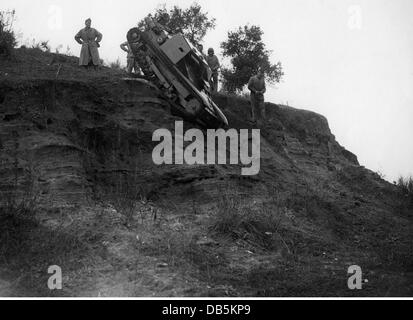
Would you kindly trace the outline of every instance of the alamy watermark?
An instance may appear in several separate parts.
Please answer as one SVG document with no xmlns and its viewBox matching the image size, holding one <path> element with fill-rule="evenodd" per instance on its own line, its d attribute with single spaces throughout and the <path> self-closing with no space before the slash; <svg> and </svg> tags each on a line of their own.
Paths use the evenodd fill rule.
<svg viewBox="0 0 413 320">
<path fill-rule="evenodd" d="M 241 129 L 238 131 L 234 129 L 225 130 L 221 129 L 208 129 L 206 133 L 206 139 L 203 132 L 199 129 L 193 128 L 183 132 L 183 121 L 176 121 L 174 136 L 169 129 L 160 128 L 153 133 L 152 140 L 161 142 L 153 148 L 152 157 L 153 161 L 156 165 L 169 164 L 229 164 L 241 164 L 245 166 L 241 170 L 241 175 L 255 175 L 259 173 L 260 169 L 260 129 Z M 191 142 L 191 143 L 184 148 L 184 142 Z M 229 150 L 227 148 L 227 143 L 229 139 Z M 229 158 L 227 156 L 229 151 Z"/>
<path fill-rule="evenodd" d="M 63 27 L 63 15 L 62 13 L 63 11 L 61 7 L 56 5 L 50 5 L 48 9 L 48 14 L 49 14 L 47 22 L 49 30 L 61 30 Z"/>
<path fill-rule="evenodd" d="M 53 266 L 49 266 L 48 270 L 48 274 L 53 274 L 48 278 L 48 282 L 47 284 L 49 289 L 52 290 L 61 290 L 62 288 L 62 268 L 56 265 L 51 265 Z"/>
<path fill-rule="evenodd" d="M 348 7 L 348 16 L 349 14 L 347 25 L 350 30 L 358 30 L 362 29 L 363 25 L 363 18 L 362 9 L 360 5 L 352 5 Z"/>
<path fill-rule="evenodd" d="M 348 278 L 347 284 L 349 289 L 352 290 L 361 290 L 362 288 L 363 283 L 367 283 L 368 281 L 367 279 L 363 279 L 362 276 L 362 270 L 360 266 L 356 265 L 352 265 L 348 267 L 348 269 L 347 273 L 352 275 Z"/>
</svg>

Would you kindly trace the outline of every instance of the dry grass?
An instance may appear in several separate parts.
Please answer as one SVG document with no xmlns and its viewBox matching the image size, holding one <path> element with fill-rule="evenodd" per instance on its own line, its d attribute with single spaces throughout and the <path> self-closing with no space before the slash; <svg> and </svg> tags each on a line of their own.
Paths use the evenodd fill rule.
<svg viewBox="0 0 413 320">
<path fill-rule="evenodd" d="M 70 295 L 70 293 L 65 291 L 50 291 L 47 286 L 47 280 L 49 276 L 47 272 L 49 266 L 53 265 L 57 265 L 63 268 L 66 274 L 74 270 L 80 269 L 84 266 L 82 262 L 92 256 L 90 252 L 90 241 L 86 241 L 76 230 L 70 230 L 62 226 L 58 226 L 53 228 L 43 226 L 36 217 L 37 211 L 30 210 L 30 215 L 27 210 L 17 211 L 11 211 L 3 207 L 1 210 L 8 210 L 7 213 L 0 216 L 0 260 L 1 271 L 6 270 L 3 276 L 13 282 L 14 294 L 18 296 L 39 296 Z"/>
<path fill-rule="evenodd" d="M 399 178 L 396 185 L 397 185 L 399 189 L 402 196 L 402 200 L 400 202 L 398 209 L 399 212 L 402 212 L 408 216 L 411 216 L 413 212 L 413 177 L 409 176 L 411 177 L 399 177 Z"/>
<path fill-rule="evenodd" d="M 108 66 L 112 69 L 116 70 L 123 71 L 123 68 L 120 60 L 119 59 L 115 60 L 117 61 L 109 62 Z"/>
<path fill-rule="evenodd" d="M 399 177 L 397 184 L 398 186 L 404 194 L 408 196 L 413 197 L 413 177 L 410 176 L 410 177 L 403 178 L 405 177 Z"/>
<path fill-rule="evenodd" d="M 240 205 L 240 199 L 226 195 L 222 197 L 218 203 L 216 212 L 212 218 L 210 229 L 212 232 L 220 235 L 227 236 L 233 240 L 242 240 L 266 250 L 276 250 L 283 246 L 290 253 L 290 248 L 284 240 L 282 234 L 282 220 L 286 209 L 270 203 L 264 204 L 254 207 L 247 207 Z"/>
</svg>

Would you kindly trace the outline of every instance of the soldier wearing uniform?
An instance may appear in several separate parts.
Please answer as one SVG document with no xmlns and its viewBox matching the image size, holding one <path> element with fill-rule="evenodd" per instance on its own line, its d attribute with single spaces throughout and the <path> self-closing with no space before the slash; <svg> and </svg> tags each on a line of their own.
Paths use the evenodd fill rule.
<svg viewBox="0 0 413 320">
<path fill-rule="evenodd" d="M 75 39 L 78 43 L 82 45 L 79 62 L 79 66 L 89 67 L 87 66 L 93 65 L 96 69 L 100 64 L 100 59 L 98 49 L 100 47 L 100 43 L 102 39 L 102 34 L 94 28 L 91 28 L 91 20 L 90 18 L 85 21 L 85 28 L 82 29 L 76 34 Z"/>
<path fill-rule="evenodd" d="M 217 57 L 214 53 L 214 49 L 209 47 L 208 51 L 208 55 L 206 57 L 207 62 L 212 71 L 212 75 L 211 82 L 212 92 L 216 93 L 218 89 L 218 71 L 220 67 L 220 65 L 219 61 Z"/>
<path fill-rule="evenodd" d="M 128 42 L 126 41 L 120 45 L 120 47 L 123 51 L 127 52 L 127 71 L 130 75 L 131 74 L 134 72 L 139 74 L 140 73 L 140 69 L 138 65 L 137 64 L 136 59 Z"/>
<path fill-rule="evenodd" d="M 265 79 L 262 70 L 259 70 L 257 75 L 251 77 L 248 83 L 248 89 L 250 90 L 251 108 L 251 112 L 252 122 L 257 122 L 257 119 L 265 122 L 266 118 L 265 112 L 264 95 L 266 91 Z M 256 118 L 259 113 L 258 119 Z"/>
</svg>

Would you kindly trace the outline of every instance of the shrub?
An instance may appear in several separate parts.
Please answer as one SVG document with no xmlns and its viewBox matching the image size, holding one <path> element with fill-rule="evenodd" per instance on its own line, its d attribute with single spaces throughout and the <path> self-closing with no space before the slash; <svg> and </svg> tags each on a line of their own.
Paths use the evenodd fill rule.
<svg viewBox="0 0 413 320">
<path fill-rule="evenodd" d="M 404 194 L 409 196 L 413 196 L 413 177 L 409 176 L 411 177 L 406 178 L 402 177 L 399 177 L 397 184 L 398 186 Z"/>
<path fill-rule="evenodd" d="M 404 206 L 406 211 L 410 212 L 413 207 L 413 177 L 411 176 L 407 178 L 401 177 L 398 180 L 397 185 L 399 188 L 405 199 L 406 200 L 402 202 L 405 203 L 401 206 Z"/>
<path fill-rule="evenodd" d="M 11 11 L 0 11 L 0 56 L 4 56 L 8 57 L 12 56 L 14 49 L 17 43 L 15 35 L 13 29 L 13 23 L 15 20 L 15 11 L 13 10 Z"/>
<path fill-rule="evenodd" d="M 398 198 L 397 205 L 395 208 L 395 212 L 398 214 L 402 214 L 408 216 L 413 216 L 413 176 L 407 177 L 402 177 L 400 176 L 397 181 L 392 182 L 397 188 L 398 194 Z"/>
<path fill-rule="evenodd" d="M 34 38 L 32 41 L 32 45 L 31 45 L 33 49 L 37 49 L 42 51 L 45 52 L 50 52 L 51 50 L 51 48 L 49 44 L 49 41 L 44 41 L 36 42 Z"/>
<path fill-rule="evenodd" d="M 72 54 L 70 47 L 68 46 L 67 45 L 66 50 L 64 54 L 68 56 L 73 56 L 73 52 Z"/>
<path fill-rule="evenodd" d="M 119 59 L 115 60 L 117 61 L 111 62 L 109 63 L 109 67 L 116 70 L 123 70 L 122 65 L 121 67 L 121 63 Z"/>
</svg>

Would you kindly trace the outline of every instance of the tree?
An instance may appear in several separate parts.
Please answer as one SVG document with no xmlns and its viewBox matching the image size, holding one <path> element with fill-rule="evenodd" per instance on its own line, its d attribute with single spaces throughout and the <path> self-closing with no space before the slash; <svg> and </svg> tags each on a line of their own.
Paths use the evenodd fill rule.
<svg viewBox="0 0 413 320">
<path fill-rule="evenodd" d="M 251 76 L 257 73 L 259 68 L 263 70 L 267 81 L 271 83 L 279 82 L 284 74 L 282 70 L 281 61 L 271 65 L 270 58 L 271 51 L 267 50 L 262 38 L 263 32 L 259 26 L 250 26 L 239 27 L 237 31 L 228 32 L 228 37 L 227 41 L 221 43 L 224 57 L 231 57 L 232 68 L 222 68 L 222 74 L 224 81 L 224 87 L 226 91 L 233 93 L 237 91 L 242 91 L 243 87 L 247 84 Z"/>
<path fill-rule="evenodd" d="M 201 42 L 208 30 L 215 28 L 215 18 L 210 18 L 207 12 L 203 12 L 201 6 L 197 3 L 193 3 L 189 8 L 185 9 L 175 6 L 169 10 L 167 9 L 165 4 L 157 9 L 154 14 L 150 14 L 146 17 L 150 17 L 156 20 L 163 19 L 162 23 L 171 30 L 172 33 L 181 33 L 190 41 L 195 45 Z M 139 22 L 138 27 L 144 26 L 144 19 Z"/>
<path fill-rule="evenodd" d="M 13 24 L 15 20 L 15 9 L 10 11 L 0 11 L 0 56 L 11 56 L 14 48 L 17 44 L 15 35 L 13 29 Z"/>
</svg>

